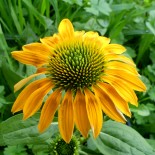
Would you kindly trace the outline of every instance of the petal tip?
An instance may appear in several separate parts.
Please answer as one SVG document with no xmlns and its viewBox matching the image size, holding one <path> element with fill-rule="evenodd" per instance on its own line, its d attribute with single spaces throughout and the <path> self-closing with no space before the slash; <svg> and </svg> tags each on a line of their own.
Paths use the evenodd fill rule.
<svg viewBox="0 0 155 155">
<path fill-rule="evenodd" d="M 38 129 L 39 133 L 43 133 L 46 129 L 39 124 L 38 125 Z"/>
<path fill-rule="evenodd" d="M 30 117 L 29 115 L 24 115 L 23 118 L 24 121 Z"/>
<path fill-rule="evenodd" d="M 63 19 L 60 23 L 58 29 L 59 32 L 62 37 L 64 38 L 68 37 L 67 38 L 73 37 L 74 33 L 74 28 L 70 20 L 68 19 Z"/>
</svg>

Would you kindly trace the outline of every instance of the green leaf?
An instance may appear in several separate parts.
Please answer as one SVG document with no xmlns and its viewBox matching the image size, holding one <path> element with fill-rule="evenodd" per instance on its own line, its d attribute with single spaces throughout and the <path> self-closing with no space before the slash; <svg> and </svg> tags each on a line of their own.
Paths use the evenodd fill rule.
<svg viewBox="0 0 155 155">
<path fill-rule="evenodd" d="M 11 31 L 13 29 L 13 25 L 12 27 L 13 23 L 12 19 L 10 19 L 10 10 L 8 5 L 8 1 L 1 0 L 0 3 L 0 10 L 1 16 L 5 23 L 5 25 L 7 25 Z"/>
<path fill-rule="evenodd" d="M 89 7 L 85 7 L 86 12 L 88 12 L 98 16 L 100 13 L 104 14 L 108 16 L 112 10 L 111 9 L 109 4 L 104 0 L 91 0 L 90 3 L 91 6 Z"/>
<path fill-rule="evenodd" d="M 120 4 L 113 4 L 112 6 L 112 10 L 115 11 L 121 11 L 125 10 L 126 11 L 134 7 L 135 4 L 133 3 L 130 4 L 130 3 L 125 4 L 127 3 L 122 3 Z"/>
<path fill-rule="evenodd" d="M 146 76 L 147 76 L 150 81 L 155 82 L 155 77 L 154 79 L 155 75 L 155 64 L 151 65 L 149 65 L 144 69 L 145 75 Z"/>
<path fill-rule="evenodd" d="M 152 43 L 154 39 L 154 35 L 150 34 L 146 34 L 142 36 L 141 39 L 140 43 L 139 44 L 139 48 L 137 56 L 136 63 L 137 65 L 142 59 L 143 61 L 142 57 L 146 54 L 145 53 L 149 47 L 151 43 Z"/>
<path fill-rule="evenodd" d="M 70 4 L 71 5 L 76 4 L 80 6 L 82 6 L 83 2 L 82 1 L 84 0 L 62 0 L 65 2 Z"/>
<path fill-rule="evenodd" d="M 23 78 L 21 77 L 23 76 L 21 76 L 14 71 L 10 69 L 10 68 L 5 60 L 3 60 L 2 63 L 2 72 L 4 77 L 2 78 L 6 78 L 4 79 L 8 82 L 7 83 L 12 91 L 14 91 L 14 85 Z"/>
<path fill-rule="evenodd" d="M 53 22 L 52 20 L 46 17 L 41 15 L 33 5 L 31 2 L 32 1 L 23 0 L 23 2 L 31 11 L 31 12 L 39 22 L 43 25 L 45 29 L 49 28 Z"/>
<path fill-rule="evenodd" d="M 146 25 L 151 32 L 155 35 L 155 30 L 154 26 L 152 26 L 150 22 L 146 22 Z"/>
<path fill-rule="evenodd" d="M 4 90 L 4 86 L 1 86 L 0 84 L 0 111 L 3 106 L 5 102 L 6 104 L 5 95 L 4 97 L 5 91 Z"/>
<path fill-rule="evenodd" d="M 15 11 L 13 6 L 12 5 L 11 1 L 9 1 L 10 9 L 10 14 L 12 17 L 14 24 L 16 27 L 18 33 L 21 34 L 22 33 L 22 29 L 20 23 L 19 22 L 19 18 L 17 17 L 17 13 Z"/>
<path fill-rule="evenodd" d="M 0 64 L 4 55 L 5 56 L 9 64 L 10 68 L 12 68 L 12 65 L 11 60 L 9 56 L 8 51 L 9 48 L 6 41 L 5 36 L 2 30 L 1 23 L 0 26 L 0 51 L 1 57 L 0 55 L 1 60 L 0 58 Z"/>
<path fill-rule="evenodd" d="M 26 148 L 25 147 L 21 145 L 16 145 L 18 146 L 10 146 L 6 147 L 4 151 L 4 155 L 28 155 L 27 151 L 26 153 Z"/>
<path fill-rule="evenodd" d="M 155 87 L 152 87 L 148 92 L 148 94 L 151 100 L 154 101 L 155 101 Z"/>
<path fill-rule="evenodd" d="M 152 63 L 154 63 L 155 65 L 155 55 L 154 48 L 155 50 L 155 45 L 154 45 L 150 47 L 150 54 L 149 58 L 151 59 Z"/>
<path fill-rule="evenodd" d="M 150 114 L 150 112 L 147 106 L 143 104 L 138 107 L 138 112 L 137 110 L 138 115 L 143 116 L 149 116 Z"/>
<path fill-rule="evenodd" d="M 123 20 L 119 22 L 111 29 L 110 33 L 110 37 L 111 39 L 115 39 L 121 32 L 126 23 L 126 22 L 127 21 Z"/>
<path fill-rule="evenodd" d="M 155 77 L 155 64 L 151 65 L 148 65 L 145 69 L 145 73 L 149 78 L 151 81 L 155 82 L 154 75 Z"/>
<path fill-rule="evenodd" d="M 29 43 L 39 40 L 39 39 L 32 29 L 28 23 L 20 36 L 21 41 L 22 40 L 25 40 L 26 44 Z"/>
<path fill-rule="evenodd" d="M 40 144 L 29 146 L 29 147 L 32 151 L 34 154 L 41 155 L 49 155 L 49 144 L 43 143 L 41 144 Z"/>
<path fill-rule="evenodd" d="M 155 111 L 155 104 L 153 103 L 148 103 L 147 106 L 150 111 Z"/>
<path fill-rule="evenodd" d="M 104 123 L 103 128 L 98 138 L 94 139 L 92 135 L 92 133 L 90 139 L 93 144 L 94 142 L 94 144 L 102 154 L 109 155 L 155 155 L 155 151 L 145 140 L 140 134 L 130 127 L 126 125 L 116 122 L 112 121 L 108 121 Z"/>
<path fill-rule="evenodd" d="M 2 146 L 7 145 L 30 144 L 41 144 L 46 140 L 48 139 L 58 131 L 57 123 L 53 123 L 46 131 L 41 134 L 38 130 L 37 127 L 39 117 L 39 113 L 37 113 L 37 114 L 30 118 L 24 121 L 25 120 L 22 120 L 23 115 L 21 114 L 16 115 L 12 117 L 1 123 L 0 124 L 0 145 Z"/>
<path fill-rule="evenodd" d="M 146 77 L 142 75 L 141 78 L 142 82 L 143 81 L 147 88 L 148 91 L 152 86 L 150 82 L 149 78 Z"/>
<path fill-rule="evenodd" d="M 153 139 L 146 139 L 146 140 L 155 150 L 155 140 Z"/>
<path fill-rule="evenodd" d="M 133 58 L 136 57 L 136 53 L 134 49 L 129 47 L 126 47 L 127 51 L 126 51 L 129 55 L 132 59 Z"/>
<path fill-rule="evenodd" d="M 3 96 L 5 92 L 4 91 L 4 86 L 0 85 L 0 96 Z"/>
<path fill-rule="evenodd" d="M 55 12 L 56 18 L 56 22 L 55 23 L 57 24 L 55 24 L 57 28 L 60 21 L 60 17 L 58 5 L 58 1 L 56 1 L 50 0 L 50 2 L 52 5 Z"/>
<path fill-rule="evenodd" d="M 73 24 L 77 26 L 76 27 L 80 28 L 78 29 L 82 29 L 85 28 L 83 29 L 90 31 L 88 30 L 92 30 L 100 32 L 101 35 L 104 35 L 107 30 L 107 28 L 102 28 L 104 27 L 97 23 L 98 21 L 94 18 L 90 18 L 87 22 L 83 23 L 76 22 Z"/>
</svg>

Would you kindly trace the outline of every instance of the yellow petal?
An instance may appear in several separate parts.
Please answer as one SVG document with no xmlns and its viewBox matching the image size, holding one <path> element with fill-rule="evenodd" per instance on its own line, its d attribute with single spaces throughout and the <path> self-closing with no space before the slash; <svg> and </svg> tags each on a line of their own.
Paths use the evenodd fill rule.
<svg viewBox="0 0 155 155">
<path fill-rule="evenodd" d="M 135 67 L 136 66 L 132 60 L 127 57 L 123 55 L 111 54 L 107 54 L 104 56 L 104 60 L 109 62 L 110 61 L 115 61 L 113 60 L 123 62 L 130 65 Z"/>
<path fill-rule="evenodd" d="M 31 65 L 38 67 L 42 66 L 43 65 L 48 63 L 48 59 L 47 55 L 43 55 L 31 52 L 21 51 L 14 51 L 10 53 L 12 54 L 12 55 L 14 59 L 15 59 L 24 64 L 28 64 Z"/>
<path fill-rule="evenodd" d="M 110 42 L 110 38 L 99 36 L 100 37 L 96 38 L 96 42 L 100 47 L 101 49 L 108 45 Z"/>
<path fill-rule="evenodd" d="M 83 38 L 88 39 L 86 38 L 93 39 L 100 37 L 99 36 L 97 32 L 89 31 L 87 32 L 83 35 Z"/>
<path fill-rule="evenodd" d="M 47 46 L 45 44 L 39 43 L 33 43 L 25 45 L 21 48 L 23 48 L 23 51 L 32 53 L 41 55 L 45 56 L 49 57 L 48 56 L 52 54 L 51 51 L 51 49 Z"/>
<path fill-rule="evenodd" d="M 68 38 L 70 38 L 74 36 L 74 29 L 72 23 L 71 24 L 70 20 L 67 19 L 63 19 L 60 23 L 58 29 L 59 33 L 63 39 Z"/>
<path fill-rule="evenodd" d="M 98 39 L 102 44 L 107 45 L 110 43 L 110 38 L 105 37 L 101 36 L 99 36 Z"/>
<path fill-rule="evenodd" d="M 84 137 L 86 138 L 90 129 L 90 125 L 87 114 L 86 105 L 85 97 L 83 93 L 79 90 L 78 89 L 75 97 L 73 107 L 74 105 L 74 113 L 75 123 L 78 129 L 81 133 L 83 136 Z"/>
<path fill-rule="evenodd" d="M 43 67 L 40 67 L 39 69 L 38 67 L 36 73 L 46 73 L 47 69 Z"/>
<path fill-rule="evenodd" d="M 105 64 L 106 69 L 110 70 L 108 69 L 114 69 L 126 71 L 130 72 L 130 73 L 138 76 L 139 75 L 135 67 L 132 66 L 128 64 L 121 62 L 116 61 L 112 61 Z"/>
<path fill-rule="evenodd" d="M 85 33 L 85 31 L 75 31 L 74 33 L 75 37 L 82 37 Z"/>
<path fill-rule="evenodd" d="M 47 46 L 52 49 L 55 49 L 56 45 L 60 42 L 61 39 L 60 38 L 57 34 L 55 34 L 51 37 L 47 37 L 40 39 L 41 42 Z"/>
<path fill-rule="evenodd" d="M 14 86 L 14 92 L 18 91 L 20 89 L 28 82 L 33 78 L 42 74 L 44 73 L 39 73 L 37 74 L 33 74 L 28 77 L 24 79 L 23 79 L 16 84 Z"/>
<path fill-rule="evenodd" d="M 27 98 L 23 108 L 23 112 L 24 116 L 23 118 L 24 120 L 30 117 L 35 113 L 38 111 L 42 104 L 44 96 L 51 90 L 54 85 L 52 83 L 50 79 L 48 79 L 48 81 L 41 87 L 35 91 Z"/>
<path fill-rule="evenodd" d="M 123 45 L 115 44 L 109 44 L 103 49 L 105 54 L 110 54 L 108 53 L 115 54 L 121 54 L 126 51 L 125 47 L 121 46 Z"/>
<path fill-rule="evenodd" d="M 105 70 L 105 74 L 110 75 L 114 77 L 116 77 L 123 80 L 126 84 L 127 85 L 133 89 L 139 91 L 144 91 L 146 90 L 146 86 L 144 84 L 139 78 L 139 77 L 134 75 L 127 71 L 119 69 L 113 69 L 109 70 Z"/>
<path fill-rule="evenodd" d="M 49 126 L 53 119 L 55 113 L 57 109 L 59 104 L 60 104 L 61 96 L 61 91 L 62 90 L 58 89 L 52 93 L 48 98 L 45 103 L 41 112 L 40 120 L 38 126 L 39 131 L 42 132 L 49 127 Z"/>
<path fill-rule="evenodd" d="M 25 103 L 29 97 L 34 91 L 38 89 L 45 84 L 46 84 L 49 79 L 45 78 L 43 79 L 37 80 L 31 83 L 25 88 L 24 89 L 19 95 L 14 103 L 11 111 L 14 113 L 19 111 L 22 110 Z"/>
<path fill-rule="evenodd" d="M 136 106 L 138 105 L 137 98 L 136 94 L 134 92 L 130 86 L 129 83 L 125 82 L 122 80 L 116 77 L 114 77 L 109 75 L 107 76 L 103 76 L 103 80 L 108 83 L 115 88 L 115 89 L 118 93 L 125 101 L 129 102 L 134 105 Z"/>
<path fill-rule="evenodd" d="M 125 117 L 123 115 L 115 106 L 113 100 L 108 96 L 109 95 L 105 93 L 101 88 L 93 86 L 93 89 L 95 93 L 95 97 L 96 95 L 100 101 L 101 106 L 104 113 L 112 119 L 117 121 L 120 122 L 125 123 L 126 121 Z"/>
<path fill-rule="evenodd" d="M 58 112 L 58 123 L 60 132 L 62 137 L 66 143 L 69 143 L 71 139 L 73 133 L 74 125 L 74 120 L 73 105 L 73 100 L 72 93 L 69 89 L 66 93 L 64 98 L 60 106 L 60 108 Z"/>
<path fill-rule="evenodd" d="M 131 113 L 129 109 L 128 103 L 121 97 L 113 87 L 108 84 L 100 82 L 99 84 L 98 82 L 98 86 L 102 89 L 102 91 L 108 95 L 111 99 L 115 105 L 121 112 L 130 117 L 131 117 Z"/>
<path fill-rule="evenodd" d="M 88 118 L 90 123 L 90 125 L 92 129 L 94 137 L 96 138 L 99 134 L 101 130 L 103 121 L 102 111 L 100 103 L 97 101 L 93 93 L 91 93 L 87 88 L 84 90 L 85 94 L 86 106 Z"/>
</svg>

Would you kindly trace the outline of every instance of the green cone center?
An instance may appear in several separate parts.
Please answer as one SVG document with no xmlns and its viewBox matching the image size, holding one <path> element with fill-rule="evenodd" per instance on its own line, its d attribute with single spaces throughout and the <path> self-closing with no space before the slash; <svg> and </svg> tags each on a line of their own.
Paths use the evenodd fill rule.
<svg viewBox="0 0 155 155">
<path fill-rule="evenodd" d="M 60 47 L 55 50 L 55 55 L 50 58 L 48 69 L 49 71 L 49 75 L 55 83 L 56 87 L 62 88 L 66 90 L 69 89 L 74 89 L 87 87 L 91 87 L 96 81 L 100 79 L 100 76 L 102 73 L 104 65 L 104 60 L 103 55 L 99 52 L 97 48 L 92 45 L 83 43 L 82 41 L 81 43 L 75 42 L 77 43 L 73 43 L 63 46 L 65 45 L 59 46 Z"/>
<path fill-rule="evenodd" d="M 54 153 L 55 151 L 57 155 L 76 155 L 78 151 L 78 147 L 77 142 L 75 139 L 71 139 L 70 143 L 67 144 L 63 139 L 59 139 L 56 144 L 54 148 Z"/>
</svg>

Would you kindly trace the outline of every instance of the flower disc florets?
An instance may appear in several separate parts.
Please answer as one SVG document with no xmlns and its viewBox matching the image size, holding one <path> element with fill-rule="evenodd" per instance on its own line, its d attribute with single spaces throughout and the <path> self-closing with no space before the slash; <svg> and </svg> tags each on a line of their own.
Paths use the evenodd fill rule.
<svg viewBox="0 0 155 155">
<path fill-rule="evenodd" d="M 54 146 L 53 153 L 54 151 L 55 155 L 76 155 L 80 154 L 78 152 L 79 147 L 79 143 L 76 137 L 74 135 L 69 143 L 66 143 L 61 137 L 57 137 L 55 141 Z"/>
<path fill-rule="evenodd" d="M 83 42 L 74 42 L 74 43 L 63 45 L 54 51 L 55 55 L 50 58 L 49 66 L 48 67 L 50 76 L 55 83 L 56 87 L 60 88 L 61 87 L 66 90 L 68 89 L 72 89 L 77 90 L 75 89 L 79 88 L 89 87 L 96 83 L 96 81 L 100 79 L 100 76 L 102 73 L 103 68 L 104 64 L 104 59 L 102 54 L 99 54 L 99 52 L 97 48 L 92 46 L 91 44 L 86 44 Z"/>
</svg>

